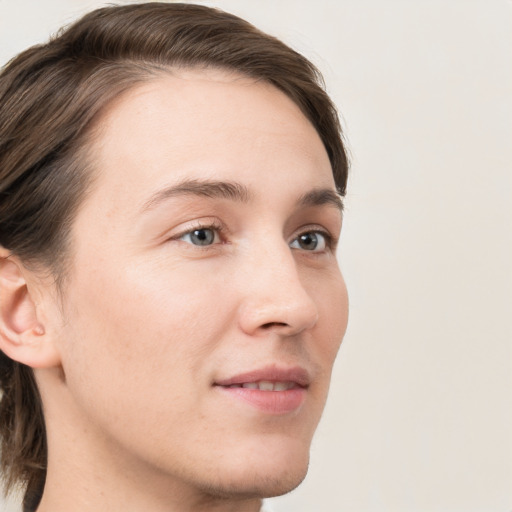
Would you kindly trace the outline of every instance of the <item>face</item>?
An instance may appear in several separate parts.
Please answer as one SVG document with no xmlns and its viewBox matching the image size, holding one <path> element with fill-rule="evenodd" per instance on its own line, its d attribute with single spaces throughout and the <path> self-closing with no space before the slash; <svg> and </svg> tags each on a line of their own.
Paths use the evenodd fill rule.
<svg viewBox="0 0 512 512">
<path fill-rule="evenodd" d="M 117 462 L 152 477 L 226 494 L 267 495 L 282 494 L 297 485 L 306 474 L 310 442 L 324 406 L 333 363 L 346 328 L 348 295 L 334 255 L 342 221 L 329 159 L 317 133 L 293 102 L 272 86 L 222 72 L 190 71 L 158 78 L 123 95 L 103 116 L 92 147 L 97 178 L 78 215 L 72 231 L 73 265 L 65 288 L 58 344 L 74 422 L 80 424 L 97 459 L 115 450 Z"/>
</svg>

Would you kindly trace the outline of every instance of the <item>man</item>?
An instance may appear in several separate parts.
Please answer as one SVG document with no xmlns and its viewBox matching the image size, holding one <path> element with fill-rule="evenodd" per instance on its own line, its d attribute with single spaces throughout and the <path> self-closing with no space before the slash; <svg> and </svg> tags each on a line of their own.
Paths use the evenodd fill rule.
<svg viewBox="0 0 512 512">
<path fill-rule="evenodd" d="M 195 5 L 151 3 L 107 8 L 92 12 L 46 45 L 28 50 L 10 63 L 0 78 L 0 194 L 1 384 L 4 395 L 1 404 L 2 461 L 9 485 L 22 481 L 27 485 L 24 508 L 41 512 L 117 510 L 162 512 L 202 510 L 258 512 L 262 498 L 286 493 L 299 484 L 307 472 L 310 442 L 326 400 L 332 366 L 347 325 L 347 292 L 334 255 L 341 227 L 347 163 L 334 107 L 317 82 L 317 72 L 308 61 L 278 41 L 232 15 Z"/>
</svg>

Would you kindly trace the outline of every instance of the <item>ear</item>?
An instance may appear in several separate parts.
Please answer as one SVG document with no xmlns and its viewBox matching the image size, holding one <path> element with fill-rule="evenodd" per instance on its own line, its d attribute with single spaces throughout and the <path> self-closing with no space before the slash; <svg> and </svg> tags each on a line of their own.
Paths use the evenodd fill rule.
<svg viewBox="0 0 512 512">
<path fill-rule="evenodd" d="M 0 348 L 9 358 L 34 368 L 45 368 L 60 365 L 60 358 L 55 346 L 44 325 L 38 317 L 38 310 L 26 278 L 31 274 L 16 257 L 11 255 L 7 250 L 0 246 Z"/>
</svg>

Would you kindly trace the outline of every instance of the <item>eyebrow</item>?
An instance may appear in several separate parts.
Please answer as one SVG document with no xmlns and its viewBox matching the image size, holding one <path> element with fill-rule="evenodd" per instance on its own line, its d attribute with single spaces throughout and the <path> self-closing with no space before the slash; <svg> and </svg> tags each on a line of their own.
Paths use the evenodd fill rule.
<svg viewBox="0 0 512 512">
<path fill-rule="evenodd" d="M 170 198 L 186 195 L 200 196 L 208 198 L 220 198 L 242 203 L 246 203 L 250 201 L 252 194 L 246 186 L 240 183 L 231 181 L 201 180 L 185 180 L 177 184 L 154 193 L 150 198 L 143 206 L 142 210 L 143 212 L 154 208 L 162 202 Z M 327 188 L 318 188 L 310 191 L 302 195 L 298 200 L 298 204 L 305 207 L 329 205 L 334 207 L 341 212 L 343 212 L 343 202 L 341 196 L 331 189 Z"/>
<path fill-rule="evenodd" d="M 152 209 L 160 203 L 170 198 L 178 196 L 189 195 L 201 196 L 208 198 L 221 198 L 243 203 L 247 203 L 250 199 L 251 195 L 247 187 L 239 183 L 226 181 L 221 181 L 207 180 L 203 181 L 197 180 L 186 180 L 159 191 L 152 196 L 144 205 L 142 209 L 144 211 Z"/>
<path fill-rule="evenodd" d="M 344 209 L 344 204 L 341 195 L 337 193 L 333 190 L 328 188 L 318 188 L 310 191 L 301 196 L 298 202 L 301 206 L 309 207 L 310 206 L 320 206 L 329 205 L 334 207 L 342 213 Z"/>
</svg>

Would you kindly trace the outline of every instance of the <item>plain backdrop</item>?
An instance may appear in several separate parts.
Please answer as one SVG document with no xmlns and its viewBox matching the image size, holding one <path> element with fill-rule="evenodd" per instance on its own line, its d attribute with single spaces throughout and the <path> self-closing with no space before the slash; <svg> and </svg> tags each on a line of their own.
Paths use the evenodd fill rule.
<svg viewBox="0 0 512 512">
<path fill-rule="evenodd" d="M 310 473 L 303 485 L 289 495 L 271 501 L 276 512 L 512 512 L 512 16 L 512 1 L 503 0 L 218 0 L 201 2 L 234 12 L 282 39 L 314 61 L 324 73 L 328 90 L 340 108 L 353 161 L 340 259 L 352 299 L 349 328 L 337 362 L 329 402 L 313 445 Z M 49 34 L 91 8 L 105 4 L 94 0 L 0 0 L 0 60 L 1 64 L 29 45 L 45 40 Z M 15 504 L 0 503 L 1 511 L 19 511 Z"/>
</svg>

